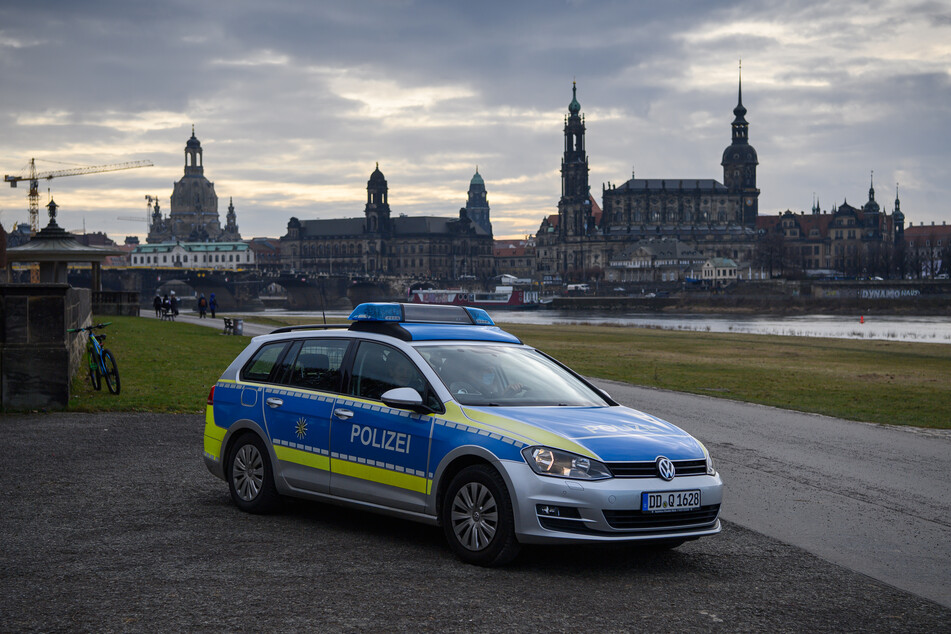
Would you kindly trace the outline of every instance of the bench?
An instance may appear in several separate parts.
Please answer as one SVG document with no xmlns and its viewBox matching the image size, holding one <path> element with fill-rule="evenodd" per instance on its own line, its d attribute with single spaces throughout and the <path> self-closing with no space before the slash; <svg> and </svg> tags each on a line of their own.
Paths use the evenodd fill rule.
<svg viewBox="0 0 951 634">
<path fill-rule="evenodd" d="M 174 321 L 175 313 L 171 309 L 167 307 L 163 307 L 161 313 L 161 320 Z"/>
<path fill-rule="evenodd" d="M 222 334 L 226 334 L 233 335 L 234 333 L 234 319 L 228 318 L 223 318 L 224 326 Z"/>
</svg>

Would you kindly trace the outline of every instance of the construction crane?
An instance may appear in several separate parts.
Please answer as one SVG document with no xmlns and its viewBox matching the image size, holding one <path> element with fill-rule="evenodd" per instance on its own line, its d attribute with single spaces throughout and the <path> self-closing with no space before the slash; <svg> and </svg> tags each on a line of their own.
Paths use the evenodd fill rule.
<svg viewBox="0 0 951 634">
<path fill-rule="evenodd" d="M 153 165 L 151 161 L 137 161 L 115 164 L 83 167 L 40 173 L 36 172 L 35 159 L 31 158 L 27 176 L 5 175 L 4 181 L 9 182 L 11 187 L 17 187 L 17 183 L 21 181 L 29 181 L 30 190 L 28 194 L 31 231 L 34 235 L 38 230 L 39 217 L 38 208 L 39 194 L 37 182 L 41 179 L 49 180 L 60 177 L 123 170 L 144 167 L 148 167 Z"/>
<path fill-rule="evenodd" d="M 159 203 L 159 198 L 155 196 L 145 195 L 145 198 L 147 202 L 147 211 L 145 217 L 146 228 L 148 231 L 151 226 L 152 212 L 158 209 Z M 141 222 L 143 217 L 120 216 L 116 219 L 126 221 Z M 153 203 L 155 206 L 153 209 Z"/>
</svg>

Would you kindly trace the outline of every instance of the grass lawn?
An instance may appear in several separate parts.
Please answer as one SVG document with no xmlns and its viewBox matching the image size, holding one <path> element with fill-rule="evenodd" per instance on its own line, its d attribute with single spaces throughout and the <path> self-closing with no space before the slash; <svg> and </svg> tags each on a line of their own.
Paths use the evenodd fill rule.
<svg viewBox="0 0 951 634">
<path fill-rule="evenodd" d="M 691 332 L 609 326 L 528 326 L 503 323 L 504 328 L 585 375 L 672 390 L 697 393 L 870 422 L 951 429 L 951 345 L 883 341 Z"/>
<path fill-rule="evenodd" d="M 863 421 L 951 429 L 951 345 L 690 332 L 610 326 L 569 325 L 547 326 L 503 324 L 504 328 L 585 375 L 643 385 L 745 401 Z M 115 353 L 123 386 L 120 396 L 93 391 L 84 369 L 73 379 L 70 411 L 135 411 L 202 412 L 208 391 L 220 374 L 249 341 L 249 337 L 223 336 L 217 328 L 140 318 L 112 317 L 105 345 Z M 268 318 L 268 323 L 277 326 L 292 322 Z"/>
<path fill-rule="evenodd" d="M 69 411 L 143 411 L 166 412 L 202 412 L 211 387 L 234 358 L 249 343 L 250 337 L 220 335 L 221 329 L 182 323 L 132 317 L 94 316 L 94 323 L 112 321 L 111 325 L 101 331 L 107 335 L 104 346 L 112 351 L 116 360 L 121 381 L 120 395 L 110 394 L 103 380 L 101 391 L 94 391 L 88 377 L 85 357 L 82 366 L 72 382 Z"/>
</svg>

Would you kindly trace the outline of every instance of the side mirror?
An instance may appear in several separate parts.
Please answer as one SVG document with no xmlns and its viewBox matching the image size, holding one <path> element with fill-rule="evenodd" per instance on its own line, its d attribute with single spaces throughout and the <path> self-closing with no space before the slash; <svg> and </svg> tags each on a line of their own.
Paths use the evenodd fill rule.
<svg viewBox="0 0 951 634">
<path fill-rule="evenodd" d="M 389 390 L 381 395 L 381 399 L 386 406 L 394 408 L 410 410 L 419 413 L 431 413 L 431 409 L 423 404 L 422 396 L 416 390 L 406 387 L 400 387 Z"/>
</svg>

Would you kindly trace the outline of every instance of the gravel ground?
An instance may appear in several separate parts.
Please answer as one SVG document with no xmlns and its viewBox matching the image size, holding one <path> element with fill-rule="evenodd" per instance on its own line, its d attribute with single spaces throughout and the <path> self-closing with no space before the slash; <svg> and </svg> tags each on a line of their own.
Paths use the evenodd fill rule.
<svg viewBox="0 0 951 634">
<path fill-rule="evenodd" d="M 210 475 L 201 461 L 202 416 L 146 414 L 51 414 L 0 417 L 5 453 L 0 465 L 4 493 L 0 501 L 0 631 L 277 631 L 300 630 L 565 631 L 574 629 L 597 631 L 950 631 L 951 610 L 826 562 L 796 548 L 728 523 L 720 536 L 689 543 L 672 552 L 656 553 L 632 547 L 533 547 L 504 569 L 482 569 L 462 564 L 447 550 L 440 529 L 321 504 L 290 500 L 278 514 L 257 517 L 241 513 L 230 503 L 226 484 Z"/>
</svg>

